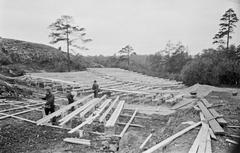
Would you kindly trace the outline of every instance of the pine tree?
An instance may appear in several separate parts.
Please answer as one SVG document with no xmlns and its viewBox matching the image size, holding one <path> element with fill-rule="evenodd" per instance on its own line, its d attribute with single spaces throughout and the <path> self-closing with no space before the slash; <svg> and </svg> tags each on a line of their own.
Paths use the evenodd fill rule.
<svg viewBox="0 0 240 153">
<path fill-rule="evenodd" d="M 126 46 L 119 51 L 119 54 L 123 55 L 119 58 L 122 59 L 127 59 L 128 63 L 128 68 L 129 70 L 130 60 L 130 56 L 131 54 L 135 54 L 137 53 L 133 52 L 133 50 L 132 46 L 128 45 Z"/>
<path fill-rule="evenodd" d="M 234 23 L 238 22 L 239 19 L 238 19 L 236 14 L 233 9 L 231 9 L 231 8 L 227 10 L 220 20 L 222 22 L 218 25 L 220 26 L 219 32 L 215 35 L 213 39 L 214 39 L 213 45 L 214 44 L 216 43 L 223 44 L 226 42 L 223 39 L 223 37 L 227 36 L 227 50 L 229 47 L 229 40 L 233 37 L 229 34 L 233 33 L 233 30 L 235 26 L 236 28 L 236 24 Z"/>
<path fill-rule="evenodd" d="M 70 47 L 74 47 L 74 48 L 87 50 L 87 48 L 76 45 L 76 42 L 80 40 L 82 43 L 88 42 L 93 40 L 84 38 L 86 34 L 85 32 L 85 28 L 81 28 L 78 26 L 73 25 L 73 17 L 66 15 L 64 15 L 62 16 L 49 26 L 50 30 L 52 31 L 49 36 L 50 37 L 52 38 L 51 42 L 49 43 L 54 44 L 63 41 L 65 41 L 67 45 L 67 49 L 68 67 L 68 71 L 70 71 L 70 56 L 69 51 Z"/>
</svg>

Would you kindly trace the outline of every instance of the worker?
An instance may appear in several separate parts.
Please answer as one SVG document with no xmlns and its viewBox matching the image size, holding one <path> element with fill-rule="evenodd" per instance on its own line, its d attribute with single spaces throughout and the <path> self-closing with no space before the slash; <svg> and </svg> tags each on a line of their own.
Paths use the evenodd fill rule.
<svg viewBox="0 0 240 153">
<path fill-rule="evenodd" d="M 46 96 L 43 98 L 41 99 L 46 100 L 45 107 L 44 105 L 45 114 L 48 115 L 49 113 L 53 113 L 55 111 L 55 107 L 54 102 L 55 98 L 54 95 L 53 95 L 50 87 L 46 87 L 45 90 L 46 88 Z M 54 116 L 52 119 L 52 123 L 54 126 L 56 122 L 56 118 Z"/>
<path fill-rule="evenodd" d="M 92 89 L 94 93 L 94 98 L 97 98 L 98 96 L 99 89 L 99 85 L 98 85 L 96 80 L 95 79 L 92 87 Z"/>
<path fill-rule="evenodd" d="M 68 104 L 70 104 L 74 102 L 74 98 L 76 97 L 76 94 L 73 93 L 71 88 L 70 87 L 67 91 L 67 96 L 66 96 L 68 100 Z M 74 111 L 74 107 L 73 106 L 70 110 L 70 111 Z"/>
</svg>

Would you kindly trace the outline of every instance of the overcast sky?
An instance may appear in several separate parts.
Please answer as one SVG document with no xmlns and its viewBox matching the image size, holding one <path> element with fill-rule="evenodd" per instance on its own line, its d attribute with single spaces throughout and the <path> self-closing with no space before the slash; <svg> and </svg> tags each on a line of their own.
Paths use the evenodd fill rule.
<svg viewBox="0 0 240 153">
<path fill-rule="evenodd" d="M 0 36 L 6 38 L 11 38 L 46 44 L 49 44 L 50 38 L 48 37 L 49 33 L 48 25 L 53 22 L 62 15 L 69 15 L 74 17 L 76 24 L 87 29 L 87 34 L 93 41 L 84 45 L 90 49 L 89 51 L 80 51 L 84 55 L 112 55 L 126 45 L 130 44 L 138 54 L 150 54 L 163 49 L 168 41 L 176 42 L 180 41 L 184 44 L 188 46 L 190 54 L 195 54 L 206 48 L 215 47 L 212 43 L 212 38 L 219 28 L 220 18 L 228 8 L 233 8 L 240 19 L 240 0 L 0 0 Z M 240 44 L 240 22 L 238 22 L 237 27 L 230 43 Z"/>
</svg>

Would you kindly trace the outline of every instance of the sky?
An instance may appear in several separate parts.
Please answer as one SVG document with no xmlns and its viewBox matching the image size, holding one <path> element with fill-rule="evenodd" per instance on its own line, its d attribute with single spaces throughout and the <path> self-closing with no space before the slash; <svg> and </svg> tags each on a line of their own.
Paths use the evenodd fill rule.
<svg viewBox="0 0 240 153">
<path fill-rule="evenodd" d="M 83 45 L 90 49 L 87 51 L 78 51 L 83 55 L 112 55 L 117 52 L 126 45 L 131 45 L 137 54 L 153 54 L 158 51 L 165 48 L 166 43 L 170 41 L 174 43 L 181 42 L 188 47 L 190 55 L 196 54 L 207 48 L 213 48 L 217 46 L 212 44 L 214 35 L 218 32 L 220 19 L 227 9 L 233 8 L 237 14 L 238 18 L 240 19 L 240 0 L 0 0 L 0 36 L 4 38 L 9 38 L 45 44 L 49 45 L 50 39 L 48 36 L 50 31 L 47 27 L 62 15 L 68 15 L 73 16 L 75 23 L 81 27 L 86 28 L 87 36 L 94 40 Z M 236 28 L 230 43 L 236 44 L 240 44 L 240 21 L 239 21 Z M 57 48 L 59 45 L 55 45 Z"/>
</svg>

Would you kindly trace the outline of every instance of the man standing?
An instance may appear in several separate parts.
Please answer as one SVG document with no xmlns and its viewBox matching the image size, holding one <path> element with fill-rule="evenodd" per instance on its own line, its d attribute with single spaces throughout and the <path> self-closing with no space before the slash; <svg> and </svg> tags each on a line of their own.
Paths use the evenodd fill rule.
<svg viewBox="0 0 240 153">
<path fill-rule="evenodd" d="M 66 96 L 68 100 L 68 104 L 70 104 L 74 102 L 74 99 L 76 95 L 75 96 L 72 92 L 72 90 L 70 87 L 67 91 L 67 96 Z M 71 111 L 74 111 L 74 107 L 73 108 L 72 106 Z"/>
<path fill-rule="evenodd" d="M 95 79 L 92 87 L 92 89 L 94 93 L 94 98 L 97 98 L 98 96 L 99 89 L 99 85 L 98 85 L 96 80 Z"/>
<path fill-rule="evenodd" d="M 53 113 L 55 110 L 54 100 L 55 98 L 51 91 L 51 88 L 50 87 L 46 87 L 46 96 L 43 98 L 41 99 L 46 100 L 45 107 L 44 106 L 45 114 L 48 115 L 49 113 Z M 53 117 L 52 122 L 53 126 L 56 122 L 56 118 L 54 117 Z"/>
</svg>

